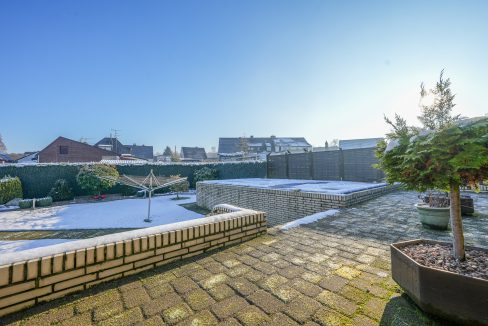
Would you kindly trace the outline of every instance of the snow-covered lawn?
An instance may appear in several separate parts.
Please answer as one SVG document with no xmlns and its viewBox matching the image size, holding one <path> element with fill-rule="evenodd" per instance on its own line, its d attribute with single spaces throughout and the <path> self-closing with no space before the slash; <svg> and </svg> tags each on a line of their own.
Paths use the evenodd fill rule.
<svg viewBox="0 0 488 326">
<path fill-rule="evenodd" d="M 289 222 L 285 224 L 280 227 L 281 230 L 286 230 L 305 224 L 309 224 L 321 219 L 337 214 L 340 211 L 336 209 L 332 209 L 326 211 L 317 213 Z"/>
<path fill-rule="evenodd" d="M 190 193 L 181 195 L 189 199 L 177 200 L 171 200 L 176 196 L 161 196 L 153 197 L 151 205 L 151 216 L 152 222 L 148 223 L 142 221 L 146 218 L 148 201 L 142 198 L 118 200 L 106 202 L 64 205 L 44 208 L 0 212 L 0 230 L 37 230 L 82 229 L 119 228 L 141 228 L 184 221 L 203 217 L 204 216 L 181 207 L 180 204 L 196 202 L 196 194 Z"/>
<path fill-rule="evenodd" d="M 47 246 L 76 240 L 77 239 L 40 239 L 38 240 L 26 240 L 4 241 L 0 241 L 0 254 L 3 254 L 11 252 L 17 252 L 25 250 L 34 248 Z"/>
<path fill-rule="evenodd" d="M 386 186 L 386 183 L 369 183 L 363 182 L 341 181 L 315 180 L 283 179 L 272 179 L 250 178 L 248 179 L 240 179 L 220 180 L 204 181 L 207 183 L 223 184 L 268 189 L 272 189 L 296 191 L 311 192 L 331 194 L 346 194 L 359 191 Z"/>
</svg>

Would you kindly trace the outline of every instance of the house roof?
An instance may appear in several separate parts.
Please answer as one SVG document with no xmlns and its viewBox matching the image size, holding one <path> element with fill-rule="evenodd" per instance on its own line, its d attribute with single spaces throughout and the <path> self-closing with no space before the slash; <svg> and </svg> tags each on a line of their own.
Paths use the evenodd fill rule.
<svg viewBox="0 0 488 326">
<path fill-rule="evenodd" d="M 153 151 L 153 146 L 139 145 L 124 145 L 127 149 L 127 153 L 132 155 L 135 157 L 143 159 L 152 159 L 154 158 Z"/>
<path fill-rule="evenodd" d="M 196 147 L 182 147 L 181 150 L 181 156 L 184 160 L 185 159 L 204 160 L 207 159 L 207 156 L 204 148 Z"/>
<path fill-rule="evenodd" d="M 59 140 L 66 140 L 73 143 L 77 143 L 87 147 L 87 149 L 94 149 L 95 151 L 99 151 L 102 155 L 107 156 L 117 156 L 117 153 L 110 151 L 94 146 L 88 144 L 83 142 L 79 142 L 65 137 L 59 136 L 52 142 L 39 152 L 40 154 L 44 151 L 49 147 L 54 144 Z"/>
<path fill-rule="evenodd" d="M 98 145 L 107 146 L 112 146 L 112 150 L 119 155 L 126 154 L 130 154 L 135 157 L 143 159 L 153 159 L 154 155 L 153 154 L 153 146 L 137 145 L 136 144 L 130 145 L 125 145 L 120 142 L 117 138 L 109 137 L 105 137 L 98 142 L 93 146 L 100 146 Z"/>
<path fill-rule="evenodd" d="M 275 151 L 275 147 L 311 147 L 304 137 L 246 137 L 244 138 L 249 148 L 257 149 L 261 148 L 262 151 L 269 151 L 267 147 L 271 147 L 271 151 Z M 219 154 L 226 153 L 236 153 L 242 151 L 241 145 L 243 137 L 223 138 L 219 138 L 219 145 L 218 152 Z"/>
<path fill-rule="evenodd" d="M 8 154 L 4 152 L 0 152 L 0 161 L 11 162 L 13 162 L 13 160 Z"/>
<path fill-rule="evenodd" d="M 366 139 L 362 139 L 340 140 L 339 143 L 339 147 L 344 150 L 350 149 L 369 148 L 373 148 L 384 138 L 370 138 Z"/>
</svg>

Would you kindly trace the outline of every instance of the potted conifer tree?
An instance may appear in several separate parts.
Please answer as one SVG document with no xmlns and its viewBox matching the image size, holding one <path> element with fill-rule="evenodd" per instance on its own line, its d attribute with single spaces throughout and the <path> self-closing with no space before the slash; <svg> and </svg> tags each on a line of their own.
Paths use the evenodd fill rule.
<svg viewBox="0 0 488 326">
<path fill-rule="evenodd" d="M 396 243 L 391 245 L 392 277 L 423 310 L 460 322 L 470 324 L 488 324 L 488 254 L 488 248 L 465 247 L 461 213 L 460 185 L 468 183 L 475 188 L 479 181 L 488 178 L 488 116 L 469 119 L 450 116 L 453 105 L 449 79 L 444 80 L 442 74 L 436 88 L 436 96 L 432 105 L 424 108 L 420 119 L 424 128 L 409 127 L 404 119 L 397 115 L 394 122 L 387 120 L 394 130 L 387 136 L 388 142 L 379 143 L 377 154 L 379 159 L 379 167 L 384 171 L 389 182 L 402 182 L 407 188 L 419 191 L 425 191 L 429 189 L 441 189 L 449 192 L 449 206 L 453 243 L 448 243 L 422 239 Z M 426 94 L 422 86 L 421 97 Z"/>
</svg>

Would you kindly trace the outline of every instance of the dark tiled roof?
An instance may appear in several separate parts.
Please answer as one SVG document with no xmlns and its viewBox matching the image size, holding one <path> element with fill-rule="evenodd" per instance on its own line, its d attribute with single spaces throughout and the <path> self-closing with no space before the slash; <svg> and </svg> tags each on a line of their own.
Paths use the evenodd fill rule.
<svg viewBox="0 0 488 326">
<path fill-rule="evenodd" d="M 137 145 L 123 145 L 118 139 L 109 137 L 105 137 L 95 144 L 94 146 L 98 147 L 99 145 L 112 146 L 112 150 L 119 155 L 125 154 L 129 154 L 138 158 L 145 159 L 153 159 L 153 146 Z"/>
<path fill-rule="evenodd" d="M 181 157 L 185 159 L 202 160 L 208 159 L 204 148 L 196 147 L 182 147 L 181 150 Z"/>
<path fill-rule="evenodd" d="M 275 148 L 288 146 L 295 147 L 311 147 L 304 137 L 248 137 L 244 138 L 247 143 L 248 147 L 254 151 L 269 151 L 266 147 L 271 147 L 271 151 L 275 151 Z M 235 137 L 233 138 L 219 138 L 219 144 L 218 153 L 235 153 L 241 151 L 242 137 Z"/>
<path fill-rule="evenodd" d="M 130 154 L 135 157 L 148 160 L 153 159 L 153 146 L 137 145 L 123 145 L 127 148 L 127 153 Z"/>
<path fill-rule="evenodd" d="M 339 142 L 339 146 L 340 148 L 345 150 L 350 149 L 369 148 L 373 148 L 384 138 L 369 138 L 367 139 L 362 139 L 340 140 Z"/>
<path fill-rule="evenodd" d="M 1 152 L 0 153 L 0 161 L 11 162 L 13 162 L 13 160 L 7 153 Z"/>
</svg>

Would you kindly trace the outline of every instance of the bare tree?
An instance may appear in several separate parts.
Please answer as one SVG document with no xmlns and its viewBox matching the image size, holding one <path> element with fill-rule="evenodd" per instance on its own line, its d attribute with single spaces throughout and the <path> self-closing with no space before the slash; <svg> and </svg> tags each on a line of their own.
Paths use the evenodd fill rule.
<svg viewBox="0 0 488 326">
<path fill-rule="evenodd" d="M 0 133 L 0 152 L 6 152 L 7 150 L 7 149 L 3 141 L 2 136 Z"/>
</svg>

